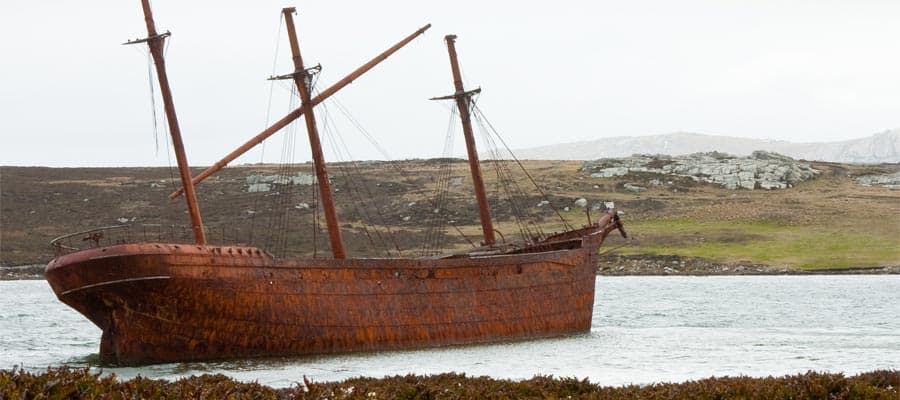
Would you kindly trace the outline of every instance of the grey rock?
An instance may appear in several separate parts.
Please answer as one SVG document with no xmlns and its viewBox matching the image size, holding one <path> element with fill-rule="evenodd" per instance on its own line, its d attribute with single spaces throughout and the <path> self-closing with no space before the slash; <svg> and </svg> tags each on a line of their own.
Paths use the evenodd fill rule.
<svg viewBox="0 0 900 400">
<path fill-rule="evenodd" d="M 759 181 L 760 188 L 767 190 L 778 189 L 783 189 L 787 188 L 787 184 L 783 182 L 775 181 L 761 181 L 760 183 Z"/>
<path fill-rule="evenodd" d="M 747 157 L 737 157 L 718 152 L 704 153 L 696 153 L 683 156 L 635 155 L 618 159 L 606 158 L 590 162 L 585 162 L 582 166 L 582 171 L 589 172 L 591 177 L 604 178 L 626 175 L 633 172 L 650 173 L 688 177 L 693 180 L 719 184 L 727 188 L 752 190 L 758 187 L 773 189 L 789 188 L 794 183 L 815 178 L 820 173 L 805 163 L 801 163 L 777 153 L 758 151 Z M 652 179 L 650 185 L 660 185 L 661 179 Z"/>
<path fill-rule="evenodd" d="M 316 181 L 314 176 L 310 174 L 299 174 L 296 176 L 291 177 L 291 183 L 295 185 L 313 185 Z"/>
<path fill-rule="evenodd" d="M 855 178 L 857 183 L 866 186 L 883 186 L 891 188 L 900 185 L 900 171 L 890 174 L 866 175 Z"/>
<path fill-rule="evenodd" d="M 623 186 L 626 190 L 639 193 L 640 192 L 646 191 L 646 188 L 628 183 L 627 183 Z"/>
<path fill-rule="evenodd" d="M 247 191 L 249 193 L 263 192 L 267 192 L 271 190 L 271 185 L 267 183 L 255 183 L 249 185 Z"/>
</svg>

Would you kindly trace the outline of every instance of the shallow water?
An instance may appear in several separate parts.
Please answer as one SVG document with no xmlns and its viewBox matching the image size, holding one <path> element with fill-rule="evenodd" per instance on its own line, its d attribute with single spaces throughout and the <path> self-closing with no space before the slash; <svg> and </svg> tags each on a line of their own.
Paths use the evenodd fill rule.
<svg viewBox="0 0 900 400">
<path fill-rule="evenodd" d="M 453 372 L 523 380 L 538 374 L 584 378 L 606 385 L 676 381 L 726 375 L 768 376 L 804 372 L 808 370 L 854 373 L 876 369 L 900 369 L 900 275 L 862 275 L 858 276 L 727 276 L 705 277 L 599 277 L 591 333 L 570 337 L 535 341 L 408 351 L 209 363 L 182 363 L 133 368 L 107 368 L 103 370 L 125 377 L 141 376 L 170 379 L 198 373 L 222 373 L 236 378 L 284 388 L 307 377 L 316 381 L 332 381 L 352 377 Z M 44 281 L 1 281 L 0 286 L 0 370 L 18 366 L 39 372 L 49 366 L 96 364 L 101 331 L 58 300 Z"/>
</svg>

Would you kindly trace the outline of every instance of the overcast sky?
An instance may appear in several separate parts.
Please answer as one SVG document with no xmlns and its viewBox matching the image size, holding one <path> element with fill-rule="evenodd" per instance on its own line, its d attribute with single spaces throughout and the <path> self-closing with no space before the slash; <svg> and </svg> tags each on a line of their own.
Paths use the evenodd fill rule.
<svg viewBox="0 0 900 400">
<path fill-rule="evenodd" d="M 433 23 L 431 30 L 335 96 L 360 124 L 395 158 L 441 156 L 449 115 L 449 105 L 426 100 L 453 91 L 443 35 L 454 32 L 467 87 L 483 87 L 478 105 L 513 148 L 610 137 L 669 133 L 679 131 L 803 142 L 846 140 L 900 127 L 900 1 L 728 1 L 414 1 L 253 1 L 157 0 L 153 3 L 159 31 L 172 30 L 167 54 L 170 77 L 190 163 L 207 166 L 265 127 L 271 91 L 270 122 L 288 112 L 289 84 L 272 85 L 264 78 L 292 70 L 279 9 L 295 5 L 301 46 L 306 64 L 323 66 L 318 89 L 323 89 L 425 23 Z M 170 165 L 165 142 L 154 139 L 146 49 L 119 43 L 146 35 L 138 0 L 1 0 L 0 5 L 0 139 L 0 165 L 89 166 L 135 166 Z M 382 158 L 357 131 L 344 127 L 337 130 L 356 159 Z M 274 136 L 263 153 L 253 150 L 235 163 L 280 160 L 282 137 Z M 310 159 L 301 120 L 295 162 Z M 343 118 L 336 103 L 327 107 L 334 121 Z"/>
</svg>

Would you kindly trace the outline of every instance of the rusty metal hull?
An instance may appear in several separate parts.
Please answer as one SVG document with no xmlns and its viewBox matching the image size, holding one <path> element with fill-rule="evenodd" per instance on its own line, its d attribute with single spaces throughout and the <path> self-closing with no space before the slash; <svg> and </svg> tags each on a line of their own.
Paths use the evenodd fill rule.
<svg viewBox="0 0 900 400">
<path fill-rule="evenodd" d="M 45 275 L 59 299 L 87 317 L 103 331 L 99 353 L 104 364 L 131 365 L 184 361 L 401 349 L 551 337 L 589 331 L 594 299 L 596 241 L 586 237 L 577 248 L 535 253 L 442 259 L 371 259 L 283 260 L 273 258 L 255 248 L 153 243 L 123 244 L 84 250 L 56 257 L 48 266 Z"/>
</svg>

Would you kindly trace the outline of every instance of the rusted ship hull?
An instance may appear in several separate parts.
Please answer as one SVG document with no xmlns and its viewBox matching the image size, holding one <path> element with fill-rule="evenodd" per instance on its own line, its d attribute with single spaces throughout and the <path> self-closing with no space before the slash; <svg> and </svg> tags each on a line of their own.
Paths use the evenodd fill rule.
<svg viewBox="0 0 900 400">
<path fill-rule="evenodd" d="M 594 260 L 601 237 L 591 236 L 574 248 L 536 253 L 436 259 L 277 260 L 254 248 L 145 243 L 107 246 L 61 255 L 48 264 L 46 276 L 60 300 L 79 311 L 102 329 L 101 360 L 108 364 L 129 365 L 183 361 L 385 350 L 549 337 L 588 331 L 591 323 L 595 279 Z"/>
</svg>

